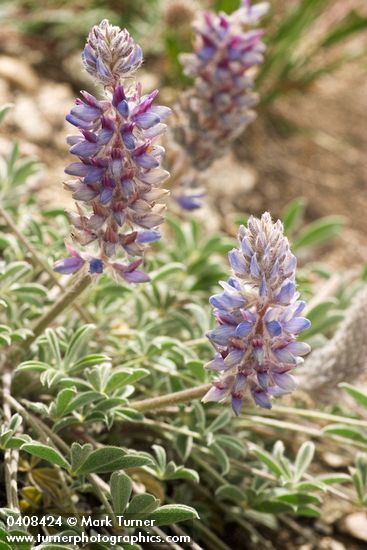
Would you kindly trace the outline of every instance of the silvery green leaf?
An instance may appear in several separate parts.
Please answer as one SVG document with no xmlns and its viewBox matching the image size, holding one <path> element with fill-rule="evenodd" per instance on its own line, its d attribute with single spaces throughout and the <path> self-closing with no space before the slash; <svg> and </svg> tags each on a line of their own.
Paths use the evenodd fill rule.
<svg viewBox="0 0 367 550">
<path fill-rule="evenodd" d="M 315 449 L 314 445 L 311 441 L 307 441 L 303 443 L 297 454 L 297 455 L 294 467 L 295 470 L 294 475 L 294 479 L 297 483 L 302 477 L 312 461 L 314 455 Z"/>
<path fill-rule="evenodd" d="M 166 505 L 162 506 L 156 510 L 147 517 L 148 520 L 154 520 L 154 525 L 159 526 L 164 525 L 168 525 L 176 523 L 183 521 L 195 519 L 199 519 L 199 515 L 194 508 L 185 505 L 179 504 L 173 505 Z"/>
<path fill-rule="evenodd" d="M 61 453 L 52 447 L 43 444 L 36 441 L 32 441 L 34 442 L 22 444 L 21 451 L 25 451 L 32 455 L 62 467 L 68 470 L 70 469 L 70 465 L 66 460 L 61 454 Z"/>
<path fill-rule="evenodd" d="M 122 515 L 124 512 L 130 499 L 132 491 L 132 482 L 129 476 L 122 472 L 114 472 L 110 479 L 110 486 L 111 496 L 113 507 L 114 512 L 118 515 Z"/>
</svg>

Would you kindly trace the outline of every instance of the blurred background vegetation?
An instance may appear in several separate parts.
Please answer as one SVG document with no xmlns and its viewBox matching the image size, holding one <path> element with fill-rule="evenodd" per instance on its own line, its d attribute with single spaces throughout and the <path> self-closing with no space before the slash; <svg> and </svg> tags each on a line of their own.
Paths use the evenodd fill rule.
<svg viewBox="0 0 367 550">
<path fill-rule="evenodd" d="M 232 154 L 216 162 L 208 176 L 210 217 L 198 215 L 206 230 L 224 229 L 231 236 L 235 235 L 236 223 L 250 213 L 257 214 L 269 209 L 274 216 L 282 216 L 289 206 L 298 205 L 301 214 L 299 229 L 314 222 L 316 233 L 320 230 L 317 220 L 325 216 L 325 236 L 339 239 L 316 238 L 316 249 L 330 269 L 363 264 L 367 255 L 365 240 L 367 197 L 366 189 L 367 167 L 366 161 L 367 135 L 361 122 L 367 106 L 367 3 L 363 0 L 271 0 L 269 12 L 262 22 L 267 49 L 264 62 L 256 76 L 256 88 L 260 101 L 256 109 L 258 118 L 236 142 Z M 239 0 L 45 0 L 42 4 L 34 0 L 1 0 L 0 7 L 3 39 L 0 43 L 0 104 L 15 104 L 0 130 L 0 152 L 14 164 L 13 138 L 18 139 L 17 154 L 31 156 L 39 161 L 37 174 L 29 185 L 38 193 L 37 201 L 50 211 L 56 188 L 61 208 L 69 204 L 70 198 L 62 191 L 63 169 L 68 157 L 65 136 L 69 132 L 64 117 L 79 90 L 85 88 L 93 91 L 94 83 L 81 69 L 80 52 L 90 28 L 104 18 L 119 26 L 128 28 L 144 48 L 145 62 L 141 76 L 145 90 L 159 87 L 162 102 L 173 105 L 178 95 L 191 81 L 184 75 L 178 58 L 180 53 L 190 51 L 193 38 L 191 24 L 197 13 L 204 8 L 231 12 L 238 7 Z M 306 261 L 311 255 L 300 250 L 301 261 Z"/>
</svg>

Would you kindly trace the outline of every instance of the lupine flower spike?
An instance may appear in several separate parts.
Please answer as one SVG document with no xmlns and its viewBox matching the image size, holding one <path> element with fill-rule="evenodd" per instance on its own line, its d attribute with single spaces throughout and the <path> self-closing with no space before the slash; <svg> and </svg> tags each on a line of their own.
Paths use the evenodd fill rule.
<svg viewBox="0 0 367 550">
<path fill-rule="evenodd" d="M 262 63 L 263 59 L 264 46 L 261 40 L 263 33 L 262 29 L 253 29 L 259 19 L 268 10 L 268 4 L 264 2 L 251 6 L 251 0 L 244 0 L 239 9 L 229 15 L 222 13 L 217 14 L 207 11 L 200 14 L 194 24 L 196 39 L 193 53 L 180 55 L 180 60 L 184 67 L 185 74 L 195 79 L 193 86 L 181 96 L 178 112 L 178 123 L 174 129 L 175 139 L 184 149 L 190 162 L 195 170 L 205 170 L 218 158 L 224 154 L 233 140 L 241 134 L 250 122 L 254 120 L 255 114 L 252 109 L 258 102 L 257 94 L 253 93 L 254 81 L 254 68 Z M 180 205 L 185 207 L 185 202 L 191 207 L 190 200 L 183 200 Z M 192 194 L 198 191 L 187 192 L 189 199 Z"/>
<path fill-rule="evenodd" d="M 76 202 L 76 211 L 69 213 L 71 223 L 75 226 L 74 239 L 81 247 L 91 247 L 91 252 L 80 252 L 68 244 L 70 256 L 55 265 L 54 270 L 63 273 L 72 273 L 84 267 L 92 274 L 101 274 L 108 266 L 116 274 L 129 282 L 143 282 L 149 280 L 149 276 L 138 269 L 146 244 L 159 239 L 160 234 L 157 228 L 163 221 L 165 207 L 161 200 L 168 192 L 160 187 L 170 174 L 160 167 L 164 149 L 155 143 L 167 126 L 162 122 L 170 113 L 170 108 L 154 105 L 158 90 L 143 96 L 140 83 L 136 83 L 132 77 L 142 62 L 142 52 L 127 31 L 111 25 L 106 19 L 98 26 L 93 27 L 82 55 L 83 66 L 104 88 L 104 99 L 98 99 L 84 90 L 66 119 L 80 130 L 80 135 L 69 136 L 67 140 L 72 154 L 78 156 L 78 161 L 69 165 L 64 172 L 77 178 L 66 183 Z"/>
<path fill-rule="evenodd" d="M 238 236 L 240 247 L 229 252 L 229 260 L 233 273 L 227 282 L 220 282 L 224 291 L 209 298 L 219 325 L 207 335 L 217 352 L 213 360 L 205 367 L 220 374 L 220 378 L 214 382 L 212 387 L 203 398 L 203 402 L 231 400 L 233 410 L 236 414 L 240 413 L 246 391 L 250 392 L 256 404 L 265 408 L 271 408 L 271 397 L 291 392 L 297 386 L 290 372 L 303 361 L 301 357 L 310 351 L 309 345 L 296 340 L 299 333 L 310 327 L 310 322 L 300 315 L 306 302 L 300 301 L 295 282 L 296 258 L 290 251 L 288 240 L 284 235 L 281 220 L 273 223 L 269 213 L 264 213 L 260 219 L 250 217 L 247 228 L 241 225 Z"/>
</svg>

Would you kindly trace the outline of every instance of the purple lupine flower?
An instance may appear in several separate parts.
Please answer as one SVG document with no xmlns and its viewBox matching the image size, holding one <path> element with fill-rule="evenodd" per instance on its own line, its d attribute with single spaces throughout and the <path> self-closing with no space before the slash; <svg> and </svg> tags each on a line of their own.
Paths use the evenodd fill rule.
<svg viewBox="0 0 367 550">
<path fill-rule="evenodd" d="M 201 208 L 202 204 L 201 200 L 206 196 L 206 193 L 201 191 L 197 192 L 187 190 L 175 196 L 174 197 L 175 201 L 185 210 L 195 210 Z"/>
<path fill-rule="evenodd" d="M 203 398 L 203 402 L 231 399 L 233 409 L 236 414 L 240 412 L 246 391 L 250 392 L 256 404 L 265 408 L 271 408 L 271 397 L 291 392 L 296 386 L 295 381 L 290 372 L 303 361 L 301 357 L 310 351 L 309 345 L 296 340 L 299 333 L 310 327 L 310 321 L 300 315 L 306 304 L 299 299 L 295 281 L 296 259 L 290 250 L 288 240 L 284 235 L 281 220 L 273 223 L 269 213 L 264 213 L 260 219 L 250 216 L 247 227 L 241 226 L 239 230 L 239 248 L 229 252 L 229 260 L 233 273 L 227 282 L 221 282 L 222 292 L 211 297 L 210 302 L 213 307 L 218 326 L 206 334 L 216 350 L 215 358 L 206 365 L 207 369 L 220 373 L 221 377 L 213 382 L 213 386 Z"/>
<path fill-rule="evenodd" d="M 264 45 L 261 40 L 263 31 L 252 27 L 267 10 L 268 4 L 265 2 L 251 6 L 250 0 L 244 0 L 239 9 L 229 15 L 222 12 L 218 14 L 209 11 L 201 12 L 194 23 L 196 38 L 194 53 L 181 54 L 180 60 L 184 67 L 185 74 L 194 79 L 193 86 L 181 95 L 177 111 L 177 124 L 173 131 L 175 140 L 179 143 L 187 154 L 188 163 L 196 170 L 206 170 L 214 160 L 225 154 L 231 144 L 255 118 L 255 113 L 252 109 L 258 102 L 257 94 L 253 93 L 255 67 L 261 64 L 263 60 Z M 182 196 L 190 195 L 191 190 L 183 185 Z M 186 201 L 181 201 L 180 205 L 186 209 Z M 191 201 L 187 205 L 191 209 Z"/>
<path fill-rule="evenodd" d="M 131 82 L 131 76 L 142 62 L 141 50 L 126 31 L 112 26 L 105 19 L 99 26 L 93 27 L 82 56 L 85 68 L 104 86 L 105 98 L 100 100 L 83 90 L 66 119 L 80 130 L 80 134 L 66 138 L 72 154 L 78 157 L 78 161 L 72 163 L 65 169 L 66 173 L 77 178 L 65 183 L 76 202 L 76 212 L 69 212 L 69 218 L 75 229 L 72 237 L 83 247 L 91 245 L 94 253 L 76 251 L 69 247 L 70 256 L 56 264 L 55 269 L 63 274 L 77 271 L 87 264 L 91 274 L 100 274 L 109 266 L 118 275 L 131 282 L 145 282 L 149 276 L 136 269 L 141 263 L 145 245 L 158 239 L 160 235 L 157 227 L 163 222 L 165 206 L 162 199 L 168 192 L 159 186 L 169 177 L 169 173 L 161 168 L 161 160 L 165 151 L 156 141 L 167 128 L 163 121 L 170 115 L 170 108 L 154 104 L 158 90 L 143 96 L 140 83 Z M 124 77 L 129 77 L 129 84 L 124 81 Z"/>
</svg>

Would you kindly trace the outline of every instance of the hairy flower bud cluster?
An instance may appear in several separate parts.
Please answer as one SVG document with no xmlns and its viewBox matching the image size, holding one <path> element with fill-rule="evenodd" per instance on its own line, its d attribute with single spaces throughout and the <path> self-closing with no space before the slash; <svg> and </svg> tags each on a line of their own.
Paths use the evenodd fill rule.
<svg viewBox="0 0 367 550">
<path fill-rule="evenodd" d="M 71 153 L 79 158 L 67 167 L 64 172 L 77 178 L 65 184 L 76 201 L 76 211 L 68 214 L 75 229 L 72 237 L 82 248 L 92 244 L 94 254 L 80 253 L 68 244 L 70 256 L 56 264 L 54 270 L 63 273 L 73 273 L 88 264 L 90 273 L 102 273 L 107 265 L 128 282 L 143 282 L 149 280 L 148 276 L 136 268 L 141 264 L 145 245 L 160 238 L 157 228 L 163 221 L 165 206 L 161 201 L 168 192 L 160 187 L 170 174 L 160 167 L 164 149 L 155 143 L 167 126 L 162 122 L 171 113 L 168 107 L 154 105 L 158 90 L 143 96 L 140 83 L 125 85 L 121 80 L 132 73 L 141 62 L 141 51 L 126 31 L 113 27 L 106 20 L 93 29 L 83 55 L 83 61 L 86 69 L 105 85 L 105 98 L 100 100 L 85 91 L 81 93 L 83 99 L 77 99 L 66 120 L 79 129 L 80 134 L 67 137 Z M 115 262 L 116 256 L 123 252 L 125 263 Z M 134 261 L 125 261 L 132 256 Z"/>
<path fill-rule="evenodd" d="M 100 82 L 107 86 L 112 86 L 119 82 L 120 78 L 130 76 L 141 66 L 143 59 L 143 54 L 140 46 L 136 44 L 126 29 L 121 30 L 119 27 L 110 25 L 108 20 L 104 19 L 98 26 L 94 26 L 89 34 L 87 43 L 82 54 L 82 59 L 85 69 Z"/>
<path fill-rule="evenodd" d="M 296 341 L 298 334 L 310 326 L 310 322 L 300 315 L 305 306 L 304 302 L 300 301 L 295 282 L 296 258 L 290 251 L 288 240 L 283 233 L 283 227 L 280 221 L 273 223 L 269 213 L 264 213 L 260 219 L 250 217 L 247 228 L 241 225 L 238 236 L 240 247 L 229 252 L 229 260 L 233 273 L 227 282 L 220 282 L 224 291 L 209 298 L 219 325 L 207 335 L 217 352 L 213 360 L 205 367 L 220 374 L 220 378 L 214 382 L 212 387 L 203 398 L 203 402 L 231 400 L 233 409 L 236 414 L 240 412 L 246 391 L 250 391 L 256 404 L 265 408 L 271 408 L 271 397 L 291 392 L 296 385 L 290 371 L 303 361 L 300 357 L 311 351 L 308 344 Z"/>
<path fill-rule="evenodd" d="M 257 102 L 257 97 L 252 91 L 254 85 L 253 68 L 262 63 L 264 48 L 261 38 L 263 31 L 251 28 L 267 10 L 267 3 L 262 3 L 252 6 L 250 0 L 243 0 L 241 7 L 232 14 L 205 12 L 201 14 L 194 24 L 196 35 L 195 52 L 188 54 L 182 54 L 180 58 L 186 74 L 195 79 L 193 87 L 182 95 L 179 108 L 179 123 L 175 129 L 175 138 L 184 147 L 194 167 L 198 170 L 205 170 L 217 158 L 223 154 L 234 139 L 243 132 L 247 125 L 255 118 L 255 114 L 251 109 Z"/>
</svg>

